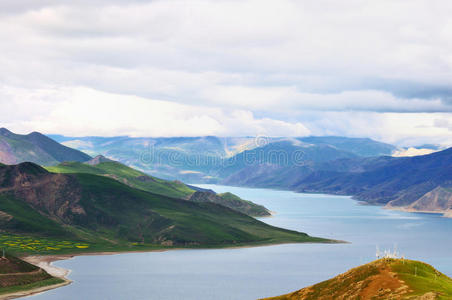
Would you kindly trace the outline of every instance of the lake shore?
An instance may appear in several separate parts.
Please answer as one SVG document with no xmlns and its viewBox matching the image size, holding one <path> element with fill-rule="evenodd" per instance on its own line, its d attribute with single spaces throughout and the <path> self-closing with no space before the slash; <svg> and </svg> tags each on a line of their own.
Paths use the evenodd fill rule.
<svg viewBox="0 0 452 300">
<path fill-rule="evenodd" d="M 64 286 L 72 283 L 72 281 L 66 277 L 71 273 L 71 270 L 55 266 L 52 262 L 63 260 L 67 260 L 79 256 L 91 256 L 112 255 L 136 253 L 140 253 L 161 252 L 179 250 L 199 250 L 203 249 L 207 250 L 214 249 L 216 250 L 221 249 L 231 249 L 250 248 L 272 246 L 284 244 L 299 244 L 297 243 L 278 243 L 276 244 L 260 244 L 254 245 L 232 246 L 221 248 L 178 248 L 156 249 L 133 251 L 107 251 L 64 254 L 35 255 L 24 256 L 20 258 L 25 261 L 41 268 L 51 275 L 65 281 L 59 284 L 42 287 L 25 291 L 15 292 L 10 294 L 0 295 L 0 300 L 11 299 L 33 295 Z M 333 240 L 333 243 L 347 243 L 349 242 L 343 241 Z M 315 242 L 306 242 L 300 244 L 318 244 Z"/>
<path fill-rule="evenodd" d="M 6 294 L 0 295 L 0 300 L 4 300 L 13 299 L 29 296 L 45 292 L 54 289 L 68 285 L 72 283 L 73 282 L 67 279 L 62 279 L 65 281 L 63 282 L 58 284 L 41 287 L 28 290 L 20 291 Z"/>
<path fill-rule="evenodd" d="M 450 210 L 419 210 L 407 207 L 386 206 L 384 206 L 382 207 L 385 209 L 399 211 L 407 212 L 412 213 L 422 213 L 431 214 L 442 215 L 442 217 L 448 218 L 452 218 L 452 211 Z"/>
<path fill-rule="evenodd" d="M 178 250 L 176 249 L 155 249 L 157 250 L 139 251 L 97 252 L 54 255 L 32 255 L 20 257 L 25 261 L 39 267 L 44 270 L 49 274 L 63 280 L 62 283 L 21 291 L 0 295 L 0 300 L 14 299 L 34 295 L 71 284 L 73 281 L 66 277 L 71 273 L 71 270 L 55 266 L 52 262 L 71 259 L 77 256 L 100 255 L 112 255 L 126 253 L 161 252 L 171 250 Z"/>
<path fill-rule="evenodd" d="M 42 256 L 34 255 L 21 258 L 27 262 L 37 266 L 45 271 L 52 276 L 63 280 L 63 282 L 56 284 L 35 288 L 28 290 L 19 291 L 0 295 L 0 300 L 13 299 L 32 295 L 37 294 L 71 284 L 73 282 L 65 277 L 70 274 L 71 270 L 69 270 L 52 265 L 52 262 L 60 260 L 71 259 L 74 256 L 64 255 L 56 255 Z"/>
</svg>

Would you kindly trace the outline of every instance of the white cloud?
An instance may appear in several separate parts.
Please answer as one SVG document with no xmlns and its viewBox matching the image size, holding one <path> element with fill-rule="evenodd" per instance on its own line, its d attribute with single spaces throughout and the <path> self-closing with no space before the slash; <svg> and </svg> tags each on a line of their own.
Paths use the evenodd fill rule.
<svg viewBox="0 0 452 300">
<path fill-rule="evenodd" d="M 410 157 L 415 156 L 431 154 L 437 150 L 429 149 L 422 148 L 420 149 L 412 147 L 407 148 L 409 149 L 402 149 L 395 151 L 392 155 L 392 156 L 397 157 Z"/>
<path fill-rule="evenodd" d="M 452 136 L 448 128 L 444 128 L 444 126 L 438 126 L 437 119 L 441 119 L 452 120 L 452 113 L 386 113 L 364 112 L 310 112 L 302 118 L 310 119 L 304 123 L 311 131 L 315 135 L 338 135 L 358 137 L 371 137 L 378 140 L 402 146 L 413 146 L 429 143 L 442 145 L 446 147 L 452 145 Z"/>
<path fill-rule="evenodd" d="M 142 136 L 201 136 L 205 135 L 238 136 L 255 135 L 262 134 L 272 136 L 302 136 L 307 135 L 311 132 L 299 122 L 292 123 L 266 118 L 255 118 L 252 112 L 241 110 L 226 111 L 221 109 L 188 105 L 159 100 L 147 99 L 135 96 L 113 94 L 82 87 L 71 88 L 45 89 L 36 90 L 31 93 L 27 90 L 15 89 L 0 89 L 0 95 L 2 99 L 8 98 L 8 105 L 0 113 L 1 125 L 18 132 L 27 133 L 30 129 L 47 133 L 62 133 L 75 136 L 92 135 L 108 136 L 119 135 Z M 17 107 L 23 108 L 18 112 Z"/>
<path fill-rule="evenodd" d="M 313 1 L 269 0 L 194 0 L 148 1 L 102 0 L 62 2 L 55 0 L 14 1 L 4 0 L 0 3 L 0 57 L 2 90 L 0 96 L 2 123 L 22 131 L 39 130 L 68 134 L 195 135 L 234 135 L 257 134 L 282 135 L 332 134 L 369 136 L 390 142 L 405 143 L 421 141 L 449 141 L 450 132 L 441 120 L 451 121 L 452 103 L 452 23 L 450 16 L 452 2 L 419 0 L 344 1 L 326 0 Z"/>
</svg>

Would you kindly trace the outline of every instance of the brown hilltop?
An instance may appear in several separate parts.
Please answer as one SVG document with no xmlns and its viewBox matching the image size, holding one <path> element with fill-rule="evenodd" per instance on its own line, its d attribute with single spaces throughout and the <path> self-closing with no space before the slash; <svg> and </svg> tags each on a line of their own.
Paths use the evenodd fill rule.
<svg viewBox="0 0 452 300">
<path fill-rule="evenodd" d="M 410 260 L 394 259 L 381 259 L 350 270 L 333 278 L 315 285 L 307 287 L 292 293 L 266 299 L 277 300 L 334 300 L 339 299 L 343 300 L 354 299 L 366 300 L 367 299 L 420 299 L 424 300 L 431 299 L 452 299 L 452 279 L 434 269 L 434 268 L 424 263 Z"/>
</svg>

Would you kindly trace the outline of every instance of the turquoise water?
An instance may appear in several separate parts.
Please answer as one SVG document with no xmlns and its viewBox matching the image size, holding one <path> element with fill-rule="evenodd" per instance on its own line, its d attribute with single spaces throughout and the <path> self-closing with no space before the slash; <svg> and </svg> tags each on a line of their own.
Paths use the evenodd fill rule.
<svg viewBox="0 0 452 300">
<path fill-rule="evenodd" d="M 209 250 L 186 250 L 101 256 L 82 256 L 69 260 L 56 262 L 55 265 L 73 270 L 69 277 L 74 284 L 31 297 L 37 299 L 219 299 L 252 299 L 286 293 L 329 278 L 350 268 L 375 259 L 376 245 L 381 249 L 392 249 L 395 245 L 407 258 L 422 260 L 431 264 L 447 275 L 452 276 L 452 219 L 443 218 L 439 215 L 410 213 L 385 210 L 379 207 L 361 205 L 349 197 L 324 195 L 298 194 L 293 192 L 208 185 L 201 185 L 219 192 L 231 191 L 245 199 L 264 205 L 277 214 L 261 220 L 273 225 L 302 231 L 317 236 L 346 240 L 351 244 L 326 245 L 318 244 L 292 244 L 249 248 Z"/>
</svg>

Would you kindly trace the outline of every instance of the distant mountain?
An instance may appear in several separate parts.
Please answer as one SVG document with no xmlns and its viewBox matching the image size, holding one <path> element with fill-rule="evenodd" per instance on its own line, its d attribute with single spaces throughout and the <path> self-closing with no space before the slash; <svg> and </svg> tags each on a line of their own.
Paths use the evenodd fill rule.
<svg viewBox="0 0 452 300">
<path fill-rule="evenodd" d="M 268 162 L 241 168 L 237 171 L 233 172 L 222 181 L 223 184 L 243 186 L 280 188 L 309 193 L 323 193 L 345 195 L 353 195 L 356 199 L 373 204 L 384 205 L 389 208 L 428 212 L 443 213 L 448 216 L 452 216 L 452 156 L 452 148 L 427 155 L 410 157 L 392 157 L 388 156 L 370 157 L 348 157 L 340 158 L 343 153 L 339 152 L 334 155 L 330 153 L 331 161 L 322 161 L 311 158 L 307 151 L 311 150 L 321 157 L 326 157 L 319 148 L 312 147 L 305 150 L 307 161 L 298 166 L 293 164 L 288 166 Z"/>
<path fill-rule="evenodd" d="M 385 258 L 357 267 L 326 281 L 302 289 L 292 293 L 280 296 L 269 298 L 266 300 L 301 300 L 316 299 L 320 300 L 339 299 L 373 299 L 377 300 L 394 299 L 452 299 L 452 279 L 441 273 L 429 265 L 421 262 L 403 259 L 391 259 Z"/>
<path fill-rule="evenodd" d="M 368 138 L 353 138 L 334 136 L 314 136 L 310 137 L 300 138 L 300 141 L 311 144 L 316 145 L 328 145 L 334 147 L 339 150 L 346 151 L 354 154 L 358 156 L 362 156 L 367 157 L 373 156 L 390 155 L 397 149 L 395 146 L 389 144 L 378 142 Z"/>
<path fill-rule="evenodd" d="M 449 213 L 452 208 L 452 200 L 450 190 L 452 186 L 452 148 L 427 155 L 411 157 L 393 158 L 387 157 L 355 161 L 351 160 L 341 161 L 343 165 L 361 165 L 353 171 L 345 169 L 319 169 L 302 178 L 290 188 L 300 192 L 314 192 L 349 195 L 353 195 L 356 199 L 393 208 L 405 208 L 411 210 Z"/>
<path fill-rule="evenodd" d="M 0 162 L 7 164 L 16 164 L 22 162 L 28 161 L 43 165 L 53 165 L 63 161 L 78 161 L 82 162 L 91 159 L 91 157 L 80 151 L 64 146 L 42 134 L 35 132 L 25 135 L 15 134 L 4 128 L 0 128 Z"/>
<path fill-rule="evenodd" d="M 177 199 L 136 189 L 108 177 L 82 173 L 72 174 L 54 174 L 33 163 L 23 163 L 16 165 L 0 166 L 0 226 L 2 232 L 85 241 L 97 247 L 108 245 L 114 249 L 127 249 L 136 244 L 170 246 L 222 246 L 277 243 L 286 242 L 332 242 L 328 240 L 311 237 L 306 234 L 274 227 L 220 205 L 205 202 L 200 203 Z"/>
<path fill-rule="evenodd" d="M 224 178 L 220 183 L 231 185 L 239 185 L 261 187 L 289 187 L 293 181 L 307 173 L 317 164 L 345 158 L 355 158 L 359 156 L 349 152 L 341 150 L 329 145 L 323 144 L 316 145 L 303 143 L 297 140 L 281 140 L 283 141 L 273 142 L 261 147 L 245 151 L 229 159 L 219 171 L 219 178 Z"/>
<path fill-rule="evenodd" d="M 107 158 L 102 155 L 97 155 L 97 156 L 88 161 L 85 162 L 86 164 L 94 166 L 100 164 L 100 163 L 109 162 L 115 162 L 112 160 Z"/>
<path fill-rule="evenodd" d="M 175 179 L 193 183 L 219 183 L 234 173 L 240 171 L 244 168 L 257 169 L 268 163 L 274 165 L 275 159 L 280 159 L 278 165 L 284 164 L 278 152 L 287 151 L 287 162 L 284 167 L 291 167 L 314 162 L 334 160 L 338 158 L 363 157 L 382 155 L 390 155 L 396 148 L 390 145 L 368 139 L 339 137 L 314 137 L 296 138 L 274 137 L 217 137 L 213 136 L 197 137 L 151 138 L 109 137 L 74 137 L 52 136 L 58 141 L 67 146 L 75 148 L 94 156 L 100 154 L 137 168 L 155 176 L 167 179 Z M 248 163 L 250 155 L 262 160 Z"/>
<path fill-rule="evenodd" d="M 253 216 L 266 216 L 270 215 L 269 211 L 264 207 L 242 199 L 239 197 L 229 193 L 223 194 L 216 194 L 215 192 L 186 185 L 179 181 L 169 181 L 154 177 L 109 159 L 102 156 L 98 156 L 93 159 L 85 163 L 73 162 L 65 162 L 56 166 L 46 167 L 47 170 L 57 173 L 86 173 L 105 176 L 109 177 L 135 188 L 169 197 L 173 197 L 195 202 L 210 202 L 225 206 L 240 212 Z"/>
</svg>

